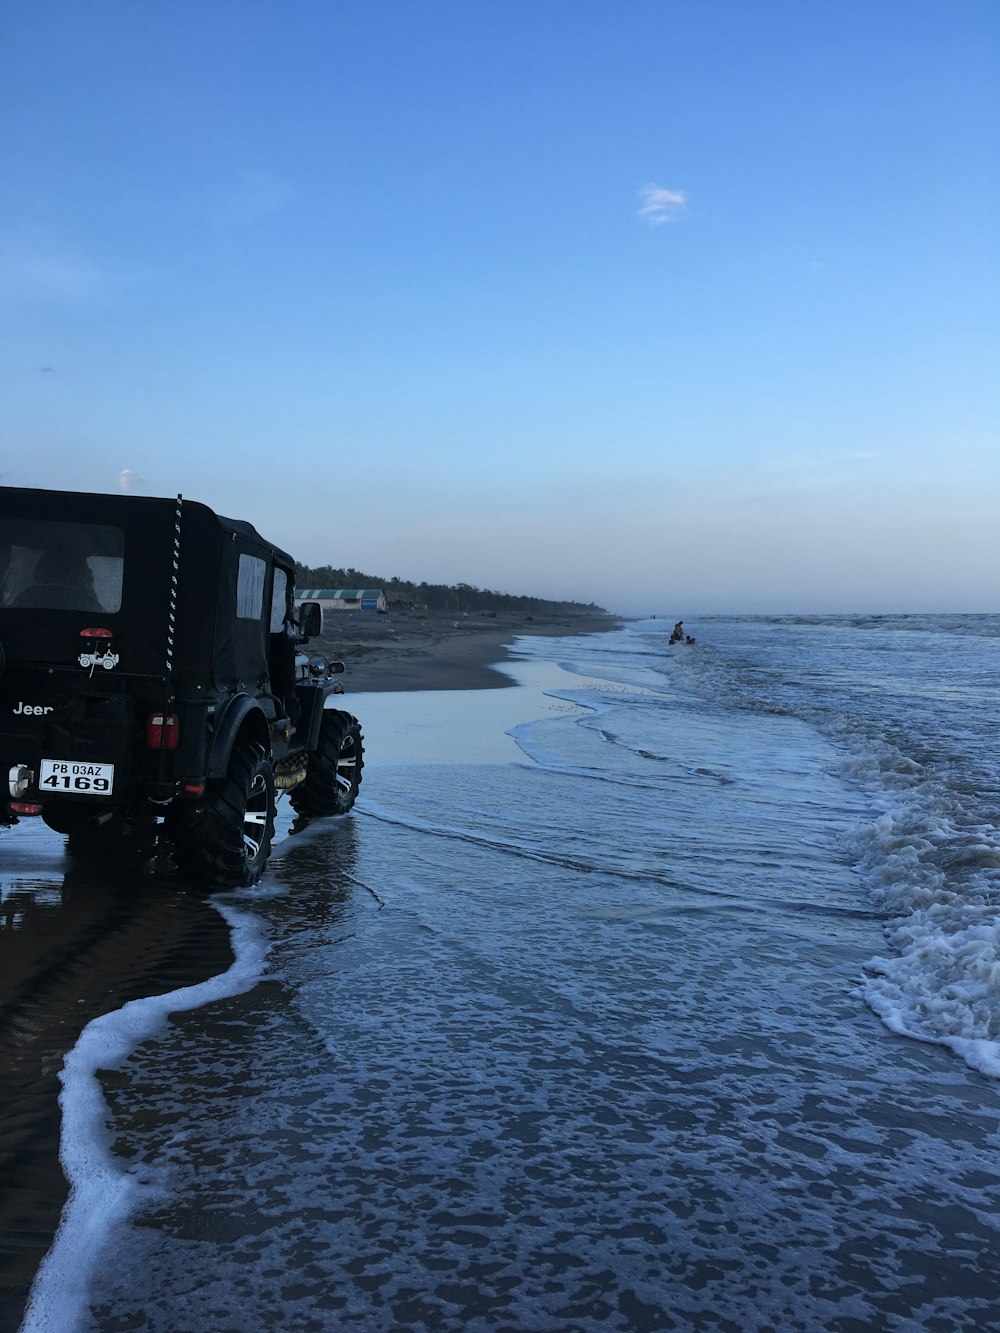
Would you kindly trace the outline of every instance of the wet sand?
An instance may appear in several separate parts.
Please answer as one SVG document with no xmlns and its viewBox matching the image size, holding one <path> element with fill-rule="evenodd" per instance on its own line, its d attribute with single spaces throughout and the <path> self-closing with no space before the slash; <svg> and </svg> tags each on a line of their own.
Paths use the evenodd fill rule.
<svg viewBox="0 0 1000 1333">
<path fill-rule="evenodd" d="M 203 897 L 180 880 L 146 875 L 139 866 L 106 867 L 77 862 L 65 855 L 62 840 L 39 823 L 24 821 L 20 827 L 0 830 L 0 1086 L 3 1096 L 0 1132 L 0 1333 L 17 1330 L 35 1271 L 51 1243 L 68 1190 L 59 1162 L 59 1072 L 65 1055 L 91 1020 L 133 999 L 192 985 L 224 971 L 232 962 L 228 928 Z M 502 688 L 514 682 L 491 666 L 510 657 L 507 649 L 518 635 L 562 636 L 607 631 L 621 622 L 602 616 L 565 616 L 552 619 L 505 617 L 415 617 L 351 612 L 327 616 L 326 633 L 308 647 L 344 659 L 345 707 L 352 693 Z"/>
<path fill-rule="evenodd" d="M 457 617 L 351 612 L 327 613 L 322 638 L 307 646 L 306 651 L 321 650 L 345 661 L 344 687 L 346 692 L 451 690 L 510 687 L 511 678 L 491 668 L 509 657 L 509 647 L 519 635 L 562 637 L 613 630 L 622 623 L 618 618 L 600 615 L 569 615 L 531 618 L 502 614 L 492 617 L 470 615 Z"/>
<path fill-rule="evenodd" d="M 165 992 L 226 969 L 232 961 L 228 930 L 219 915 L 181 882 L 143 876 L 139 868 L 85 866 L 61 855 L 62 840 L 39 824 L 31 828 L 0 831 L 3 898 L 0 910 L 0 1067 L 4 1089 L 0 1137 L 0 1330 L 17 1328 L 35 1270 L 51 1242 L 68 1189 L 59 1164 L 59 1073 L 64 1056 L 89 1021 L 135 998 Z M 15 837 L 38 852 L 37 870 L 28 874 L 8 874 L 8 852 L 15 853 Z M 16 855 L 22 867 L 28 860 L 26 845 Z"/>
</svg>

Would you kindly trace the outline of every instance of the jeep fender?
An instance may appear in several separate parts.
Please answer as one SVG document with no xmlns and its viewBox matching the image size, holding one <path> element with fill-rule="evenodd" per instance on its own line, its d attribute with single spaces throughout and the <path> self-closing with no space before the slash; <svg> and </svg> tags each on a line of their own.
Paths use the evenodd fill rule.
<svg viewBox="0 0 1000 1333">
<path fill-rule="evenodd" d="M 270 735 L 268 721 L 258 700 L 246 695 L 235 695 L 224 707 L 222 712 L 217 714 L 209 753 L 207 777 L 212 778 L 224 777 L 228 770 L 231 753 L 238 737 L 244 737 L 262 744 L 266 753 L 270 753 Z"/>
</svg>

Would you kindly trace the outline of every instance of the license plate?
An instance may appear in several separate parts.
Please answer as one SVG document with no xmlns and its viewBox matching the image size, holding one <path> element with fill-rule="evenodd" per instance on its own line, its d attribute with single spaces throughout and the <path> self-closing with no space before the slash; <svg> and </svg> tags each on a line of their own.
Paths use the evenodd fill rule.
<svg viewBox="0 0 1000 1333">
<path fill-rule="evenodd" d="M 80 795 L 108 795 L 112 792 L 114 776 L 114 764 L 42 759 L 40 767 L 39 787 L 44 793 L 68 793 Z"/>
</svg>

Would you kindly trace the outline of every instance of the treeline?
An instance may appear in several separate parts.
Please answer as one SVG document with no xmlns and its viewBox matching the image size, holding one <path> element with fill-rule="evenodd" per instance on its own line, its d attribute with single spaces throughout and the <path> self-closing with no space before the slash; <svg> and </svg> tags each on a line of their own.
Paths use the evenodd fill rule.
<svg viewBox="0 0 1000 1333">
<path fill-rule="evenodd" d="M 380 589 L 384 591 L 389 609 L 414 612 L 471 613 L 507 612 L 525 615 L 544 614 L 607 614 L 605 609 L 595 604 L 553 600 L 498 592 L 464 583 L 450 585 L 415 583 L 395 577 L 388 579 L 352 568 L 312 567 L 296 564 L 296 585 L 301 588 Z"/>
</svg>

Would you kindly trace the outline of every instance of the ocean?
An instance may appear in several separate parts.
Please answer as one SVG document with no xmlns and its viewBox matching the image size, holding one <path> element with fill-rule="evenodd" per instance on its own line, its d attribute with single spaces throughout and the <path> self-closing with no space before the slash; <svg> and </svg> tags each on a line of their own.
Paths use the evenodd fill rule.
<svg viewBox="0 0 1000 1333">
<path fill-rule="evenodd" d="M 669 646 L 669 622 L 654 619 L 584 638 L 518 640 L 514 690 L 348 697 L 364 724 L 369 759 L 355 815 L 299 829 L 284 815 L 275 860 L 256 890 L 215 900 L 234 934 L 235 966 L 202 986 L 130 1004 L 91 1023 L 66 1061 L 62 1158 L 73 1188 L 60 1233 L 38 1277 L 24 1330 L 510 1330 L 957 1330 L 1000 1326 L 1000 700 L 1000 616 L 709 618 L 687 623 L 696 644 Z"/>
</svg>

